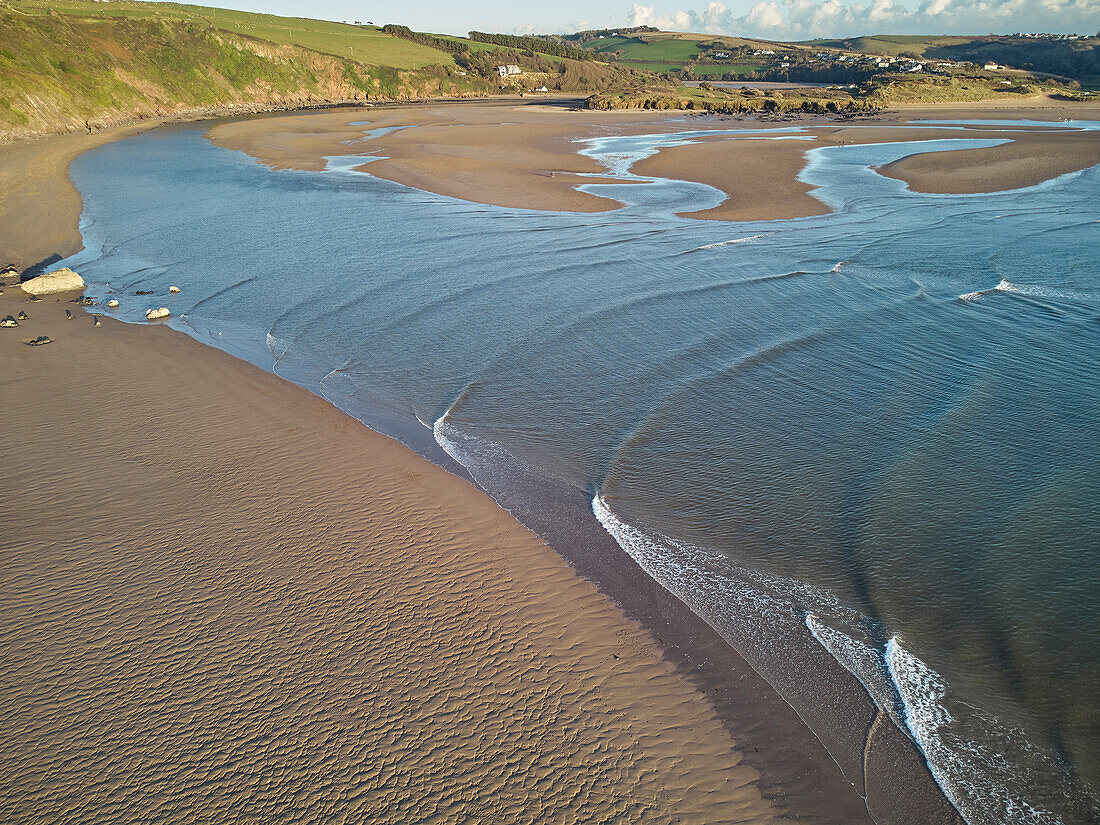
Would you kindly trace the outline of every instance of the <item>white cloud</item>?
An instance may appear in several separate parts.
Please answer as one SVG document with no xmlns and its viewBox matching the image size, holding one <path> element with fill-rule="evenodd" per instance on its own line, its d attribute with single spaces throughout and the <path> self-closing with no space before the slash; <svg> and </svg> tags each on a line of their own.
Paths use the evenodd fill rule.
<svg viewBox="0 0 1100 825">
<path fill-rule="evenodd" d="M 626 18 L 627 26 L 650 25 L 664 30 L 730 34 L 781 39 L 802 39 L 886 33 L 939 34 L 982 34 L 991 32 L 1038 31 L 1093 33 L 1100 29 L 1100 0 L 923 0 L 917 8 L 911 9 L 888 0 L 853 1 L 837 0 L 759 0 L 742 14 L 728 8 L 722 2 L 712 2 L 703 10 L 658 11 L 656 7 L 635 3 Z"/>
</svg>

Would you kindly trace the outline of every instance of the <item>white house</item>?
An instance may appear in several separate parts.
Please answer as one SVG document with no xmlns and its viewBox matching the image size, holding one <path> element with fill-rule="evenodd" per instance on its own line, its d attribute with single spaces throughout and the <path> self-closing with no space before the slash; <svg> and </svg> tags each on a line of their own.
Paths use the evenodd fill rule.
<svg viewBox="0 0 1100 825">
<path fill-rule="evenodd" d="M 522 73 L 519 66 L 512 64 L 507 65 L 501 65 L 496 67 L 497 72 L 501 78 L 506 78 L 513 75 L 518 75 Z"/>
<path fill-rule="evenodd" d="M 997 63 L 993 62 L 987 62 L 983 68 L 988 71 L 995 71 L 1001 68 Z"/>
</svg>

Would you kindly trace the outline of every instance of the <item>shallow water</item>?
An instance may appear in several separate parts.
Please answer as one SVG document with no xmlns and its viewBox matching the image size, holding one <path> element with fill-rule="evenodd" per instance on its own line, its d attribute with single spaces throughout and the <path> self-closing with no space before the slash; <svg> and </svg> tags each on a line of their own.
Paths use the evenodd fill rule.
<svg viewBox="0 0 1100 825">
<path fill-rule="evenodd" d="M 328 172 L 269 171 L 244 155 L 213 147 L 198 128 L 181 126 L 108 145 L 77 158 L 71 173 L 85 199 L 84 252 L 70 260 L 102 294 L 119 292 L 123 319 L 140 320 L 146 305 L 167 305 L 188 332 L 322 393 L 340 407 L 445 463 L 451 455 L 504 504 L 520 479 L 552 478 L 589 492 L 596 516 L 643 567 L 712 624 L 789 699 L 816 679 L 775 644 L 794 625 L 812 633 L 915 738 L 942 787 L 971 824 L 1092 821 L 1099 784 L 1100 476 L 1100 166 L 1017 192 L 965 196 L 916 194 L 868 169 L 914 152 L 914 143 L 815 149 L 803 177 L 835 213 L 792 221 L 727 223 L 680 220 L 674 213 L 713 206 L 722 196 L 708 187 L 668 180 L 638 185 L 628 166 L 657 146 L 690 139 L 693 133 L 600 139 L 579 147 L 630 183 L 586 187 L 629 204 L 613 213 L 555 214 L 477 205 L 417 191 L 349 170 L 363 160 L 333 159 Z M 921 144 L 922 151 L 994 145 L 961 137 Z"/>
</svg>

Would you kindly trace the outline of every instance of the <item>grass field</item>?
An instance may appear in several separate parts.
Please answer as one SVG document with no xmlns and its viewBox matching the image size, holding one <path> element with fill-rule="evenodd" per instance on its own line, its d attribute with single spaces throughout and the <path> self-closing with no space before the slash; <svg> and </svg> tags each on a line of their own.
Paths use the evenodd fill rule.
<svg viewBox="0 0 1100 825">
<path fill-rule="evenodd" d="M 45 14 L 51 9 L 66 14 L 86 18 L 123 17 L 139 19 L 156 17 L 167 20 L 195 20 L 237 34 L 259 38 L 276 43 L 297 45 L 319 52 L 351 59 L 363 64 L 392 66 L 401 69 L 417 69 L 432 65 L 454 65 L 451 54 L 382 33 L 376 27 L 358 26 L 329 21 L 287 17 L 172 3 L 118 2 L 92 2 L 88 0 L 11 0 L 11 7 L 25 12 Z"/>
<path fill-rule="evenodd" d="M 897 56 L 903 53 L 922 55 L 926 49 L 939 46 L 950 46 L 973 42 L 976 38 L 963 36 L 885 35 L 877 35 L 837 40 L 820 40 L 806 41 L 804 45 L 832 48 L 859 53 Z"/>
<path fill-rule="evenodd" d="M 701 50 L 698 43 L 693 41 L 674 39 L 666 39 L 646 43 L 638 40 L 625 44 L 618 49 L 623 62 L 638 61 L 648 61 L 687 62 L 698 57 Z"/>
</svg>

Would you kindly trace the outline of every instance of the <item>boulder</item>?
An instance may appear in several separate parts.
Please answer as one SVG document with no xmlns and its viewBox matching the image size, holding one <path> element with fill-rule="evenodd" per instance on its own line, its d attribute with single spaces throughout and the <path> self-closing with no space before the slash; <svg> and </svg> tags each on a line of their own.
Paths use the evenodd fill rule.
<svg viewBox="0 0 1100 825">
<path fill-rule="evenodd" d="M 169 288 L 169 292 L 173 294 L 177 294 L 181 292 L 180 288 L 177 286 L 170 286 Z"/>
<path fill-rule="evenodd" d="M 53 341 L 47 336 L 43 335 L 36 338 L 24 341 L 25 344 L 29 346 L 40 346 L 51 343 Z"/>
<path fill-rule="evenodd" d="M 52 272 L 46 273 L 37 277 L 24 282 L 20 285 L 23 291 L 33 296 L 37 296 L 84 289 L 86 285 L 82 278 L 75 272 L 68 268 L 62 268 Z"/>
<path fill-rule="evenodd" d="M 162 307 L 155 309 L 146 309 L 146 316 L 147 320 L 154 320 L 166 318 L 170 317 L 170 310 L 166 307 Z"/>
<path fill-rule="evenodd" d="M 108 308 L 119 308 L 119 301 L 116 299 L 110 299 L 107 303 Z"/>
<path fill-rule="evenodd" d="M 3 318 L 0 322 L 0 327 L 17 327 L 19 324 L 17 320 L 13 316 L 9 315 Z"/>
</svg>

